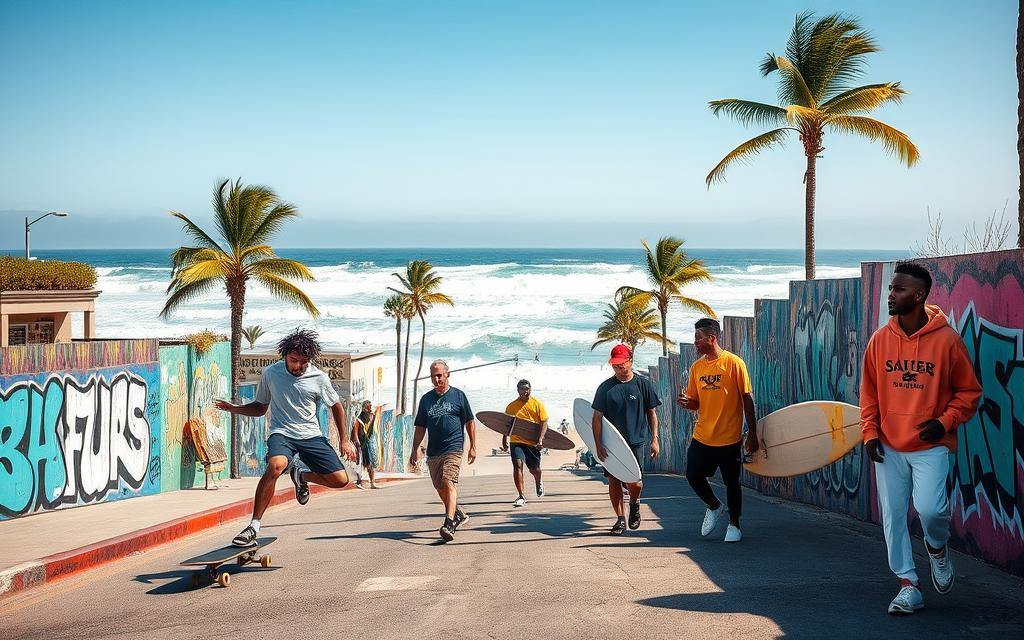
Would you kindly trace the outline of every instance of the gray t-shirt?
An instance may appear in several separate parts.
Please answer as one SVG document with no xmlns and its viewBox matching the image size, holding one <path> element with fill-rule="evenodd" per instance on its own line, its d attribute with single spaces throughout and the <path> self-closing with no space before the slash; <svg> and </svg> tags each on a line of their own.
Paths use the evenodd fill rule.
<svg viewBox="0 0 1024 640">
<path fill-rule="evenodd" d="M 318 402 L 323 402 L 325 406 L 332 406 L 341 400 L 325 372 L 311 364 L 301 376 L 296 377 L 289 372 L 284 361 L 282 360 L 264 369 L 255 397 L 255 401 L 270 405 L 269 414 L 270 433 L 278 433 L 293 439 L 307 439 L 323 435 L 319 425 L 317 416 Z"/>
</svg>

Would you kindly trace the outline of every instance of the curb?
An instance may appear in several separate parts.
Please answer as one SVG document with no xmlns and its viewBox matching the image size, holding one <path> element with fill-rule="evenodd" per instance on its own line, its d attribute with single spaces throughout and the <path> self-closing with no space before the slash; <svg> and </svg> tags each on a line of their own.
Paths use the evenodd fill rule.
<svg viewBox="0 0 1024 640">
<path fill-rule="evenodd" d="M 40 586 L 145 550 L 251 514 L 254 499 L 250 498 L 206 510 L 94 543 L 90 545 L 48 556 L 0 571 L 0 599 L 10 595 Z M 271 501 L 270 508 L 294 500 L 294 489 L 286 488 L 277 491 Z M 341 489 L 331 489 L 317 485 L 310 485 L 311 494 L 355 490 L 352 483 Z M 381 478 L 377 481 L 382 484 L 400 481 L 407 478 Z"/>
</svg>

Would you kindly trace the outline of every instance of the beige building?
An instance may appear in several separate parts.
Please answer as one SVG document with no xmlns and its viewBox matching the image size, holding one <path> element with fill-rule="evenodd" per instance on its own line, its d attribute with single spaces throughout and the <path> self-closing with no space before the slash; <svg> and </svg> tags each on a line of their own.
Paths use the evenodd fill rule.
<svg viewBox="0 0 1024 640">
<path fill-rule="evenodd" d="M 101 292 L 94 289 L 82 290 L 54 290 L 0 291 L 0 347 L 30 344 L 64 342 L 72 342 L 71 313 L 84 313 L 84 339 L 89 340 L 95 338 L 95 301 Z"/>
</svg>

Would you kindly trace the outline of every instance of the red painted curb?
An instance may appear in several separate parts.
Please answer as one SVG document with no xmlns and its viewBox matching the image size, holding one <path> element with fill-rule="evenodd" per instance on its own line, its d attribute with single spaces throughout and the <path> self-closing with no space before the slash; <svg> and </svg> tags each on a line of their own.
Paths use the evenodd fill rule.
<svg viewBox="0 0 1024 640">
<path fill-rule="evenodd" d="M 0 598 L 78 573 L 118 559 L 251 514 L 253 502 L 252 498 L 213 508 L 108 539 L 69 551 L 55 554 L 9 569 L 6 575 L 0 571 Z M 276 492 L 271 501 L 271 507 L 294 500 L 294 489 L 286 488 Z M 310 485 L 311 493 L 354 490 L 354 485 L 350 484 L 342 489 L 331 489 L 317 485 Z M 382 478 L 377 481 L 383 484 L 402 480 L 405 478 Z"/>
</svg>

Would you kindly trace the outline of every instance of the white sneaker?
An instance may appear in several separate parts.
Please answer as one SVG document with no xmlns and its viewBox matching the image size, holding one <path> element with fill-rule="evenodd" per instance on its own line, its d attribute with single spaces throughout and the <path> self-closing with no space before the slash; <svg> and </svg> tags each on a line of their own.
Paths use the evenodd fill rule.
<svg viewBox="0 0 1024 640">
<path fill-rule="evenodd" d="M 942 552 L 939 556 L 934 556 L 928 551 L 932 583 L 936 591 L 940 594 L 947 594 L 952 589 L 955 576 L 954 567 L 947 543 L 944 547 Z"/>
<path fill-rule="evenodd" d="M 924 608 L 923 596 L 918 587 L 908 582 L 903 582 L 900 590 L 888 607 L 888 613 L 894 615 L 908 615 L 912 614 L 916 611 Z"/>
<path fill-rule="evenodd" d="M 737 542 L 742 541 L 742 535 L 741 530 L 737 527 L 729 524 L 724 537 L 724 541 L 728 543 Z"/>
<path fill-rule="evenodd" d="M 516 507 L 521 507 L 525 505 L 526 501 L 524 497 L 520 496 L 514 501 L 513 506 Z"/>
<path fill-rule="evenodd" d="M 713 510 L 709 508 L 706 511 L 701 530 L 701 535 L 706 537 L 712 533 L 715 529 L 719 519 L 725 510 L 725 504 L 720 504 L 719 508 Z"/>
</svg>

